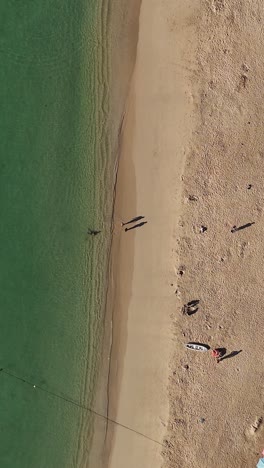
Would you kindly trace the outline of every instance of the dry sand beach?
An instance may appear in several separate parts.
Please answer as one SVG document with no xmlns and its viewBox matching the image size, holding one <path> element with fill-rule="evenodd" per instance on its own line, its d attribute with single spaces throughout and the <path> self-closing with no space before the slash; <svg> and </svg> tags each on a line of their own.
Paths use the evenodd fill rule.
<svg viewBox="0 0 264 468">
<path fill-rule="evenodd" d="M 111 446 L 108 466 L 112 468 L 190 468 L 244 468 L 255 466 L 264 441 L 262 425 L 263 407 L 262 332 L 262 286 L 264 275 L 262 237 L 264 196 L 262 178 L 264 161 L 263 112 L 263 35 L 264 10 L 261 2 L 211 1 L 143 0 L 141 4 L 137 53 L 121 134 L 111 277 L 111 299 L 113 307 L 113 343 L 111 359 L 109 402 L 109 416 L 128 428 L 108 424 L 108 441 Z M 196 353 L 185 349 L 184 344 L 190 341 L 206 342 L 211 348 L 226 347 L 227 355 L 236 350 L 241 352 L 217 364 L 211 353 Z M 120 223 L 141 214 L 148 223 L 126 233 Z M 190 316 L 182 314 L 183 304 L 195 299 L 199 300 L 198 312 Z M 240 226 L 254 222 L 255 224 L 231 233 L 233 225 Z M 200 231 L 201 226 L 208 228 L 204 233 Z"/>
</svg>

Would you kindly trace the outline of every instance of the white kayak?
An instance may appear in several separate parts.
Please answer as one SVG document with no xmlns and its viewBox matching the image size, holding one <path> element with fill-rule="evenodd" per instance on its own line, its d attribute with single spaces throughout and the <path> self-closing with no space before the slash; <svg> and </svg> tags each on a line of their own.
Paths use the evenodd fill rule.
<svg viewBox="0 0 264 468">
<path fill-rule="evenodd" d="M 197 351 L 208 351 L 209 347 L 205 345 L 196 343 L 188 343 L 184 346 L 186 346 L 186 348 Z"/>
</svg>

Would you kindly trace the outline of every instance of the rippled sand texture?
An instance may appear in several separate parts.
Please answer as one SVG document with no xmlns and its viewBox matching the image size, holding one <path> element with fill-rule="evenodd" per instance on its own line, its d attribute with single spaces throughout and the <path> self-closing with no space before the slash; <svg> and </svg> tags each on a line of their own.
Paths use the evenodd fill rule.
<svg viewBox="0 0 264 468">
<path fill-rule="evenodd" d="M 175 334 L 175 348 L 171 362 L 169 386 L 170 417 L 166 439 L 165 466 L 171 468 L 218 468 L 255 467 L 263 448 L 263 320 L 262 297 L 264 269 L 263 254 L 263 177 L 264 159 L 263 118 L 264 114 L 263 99 L 263 3 L 259 1 L 251 2 L 214 0 L 200 2 L 200 11 L 191 19 L 196 28 L 196 54 L 193 66 L 191 89 L 197 126 L 189 142 L 183 182 L 182 217 L 174 243 L 172 263 L 175 269 L 172 281 L 175 285 L 175 306 L 172 316 L 173 329 Z M 184 345 L 190 340 L 208 344 L 212 348 L 226 348 L 226 355 L 218 364 L 210 353 L 197 353 L 187 350 Z M 193 299 L 200 299 L 198 312 L 190 316 L 181 314 L 182 306 Z M 244 228 L 232 232 L 233 225 Z M 207 231 L 201 232 L 201 226 L 207 227 Z"/>
<path fill-rule="evenodd" d="M 27 381 L 32 382 L 45 391 L 35 389 L 30 384 L 1 373 L 0 393 L 3 407 L 0 424 L 1 434 L 0 465 L 6 468 L 49 468 L 86 466 L 92 435 L 93 419 L 90 413 L 59 398 L 63 396 L 88 407 L 92 406 L 100 358 L 104 319 L 105 289 L 111 226 L 114 167 L 114 154 L 109 133 L 109 113 L 108 3 L 95 1 L 38 1 L 33 3 L 23 2 L 19 5 L 15 2 L 2 3 L 0 7 L 1 29 L 0 55 L 1 59 L 0 80 L 0 94 L 2 109 L 0 119 L 1 137 L 0 196 L 1 210 L 0 245 L 1 252 L 0 283 L 1 289 L 0 366 Z M 97 237 L 87 236 L 87 228 L 103 230 Z M 58 395 L 47 394 L 46 390 Z"/>
</svg>

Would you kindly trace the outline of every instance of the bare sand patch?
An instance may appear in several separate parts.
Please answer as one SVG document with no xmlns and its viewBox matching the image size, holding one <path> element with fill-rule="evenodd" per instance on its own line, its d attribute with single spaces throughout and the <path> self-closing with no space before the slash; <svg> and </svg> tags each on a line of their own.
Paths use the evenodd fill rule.
<svg viewBox="0 0 264 468">
<path fill-rule="evenodd" d="M 238 467 L 247 468 L 255 466 L 263 444 L 263 421 L 262 306 L 262 286 L 264 274 L 262 231 L 263 233 L 263 186 L 264 152 L 263 121 L 264 117 L 263 98 L 263 44 L 262 27 L 264 19 L 263 3 L 259 2 L 221 1 L 201 1 L 200 17 L 197 22 L 197 61 L 198 65 L 197 82 L 199 93 L 196 112 L 200 120 L 190 142 L 184 173 L 184 186 L 182 202 L 181 234 L 175 243 L 175 264 L 184 265 L 184 275 L 178 277 L 177 285 L 179 301 L 174 316 L 174 327 L 177 343 L 171 364 L 171 371 L 169 387 L 170 417 L 165 467 L 226 468 Z M 213 347 L 226 347 L 229 358 L 216 363 L 209 353 L 201 354 L 188 351 L 183 347 L 187 341 L 202 341 Z M 199 311 L 193 316 L 181 315 L 181 305 L 193 299 L 199 299 Z M 202 224 L 208 228 L 204 233 L 200 231 Z M 234 225 L 243 229 L 231 231 Z"/>
<path fill-rule="evenodd" d="M 187 148 L 187 142 L 191 135 L 193 120 L 194 97 L 190 88 L 190 79 L 193 74 L 193 58 L 195 46 L 193 17 L 196 13 L 196 3 L 167 0 L 162 2 L 155 0 L 143 0 L 140 13 L 139 34 L 136 63 L 126 107 L 121 137 L 121 150 L 115 211 L 116 224 L 114 233 L 112 290 L 113 318 L 113 344 L 111 366 L 109 416 L 132 429 L 131 431 L 116 425 L 108 424 L 108 435 L 114 438 L 109 466 L 114 468 L 159 467 L 162 463 L 163 439 L 166 433 L 169 406 L 167 387 L 170 355 L 175 344 L 170 314 L 175 310 L 175 275 L 172 250 L 179 228 L 181 179 Z M 137 215 L 143 215 L 148 224 L 126 233 L 119 223 Z"/>
</svg>

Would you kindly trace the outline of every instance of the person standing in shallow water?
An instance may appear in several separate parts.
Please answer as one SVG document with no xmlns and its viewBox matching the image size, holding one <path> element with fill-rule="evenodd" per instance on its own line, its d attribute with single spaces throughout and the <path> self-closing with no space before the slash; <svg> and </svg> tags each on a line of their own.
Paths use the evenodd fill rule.
<svg viewBox="0 0 264 468">
<path fill-rule="evenodd" d="M 100 230 L 94 230 L 88 229 L 87 234 L 90 235 L 95 236 L 101 232 Z"/>
</svg>

